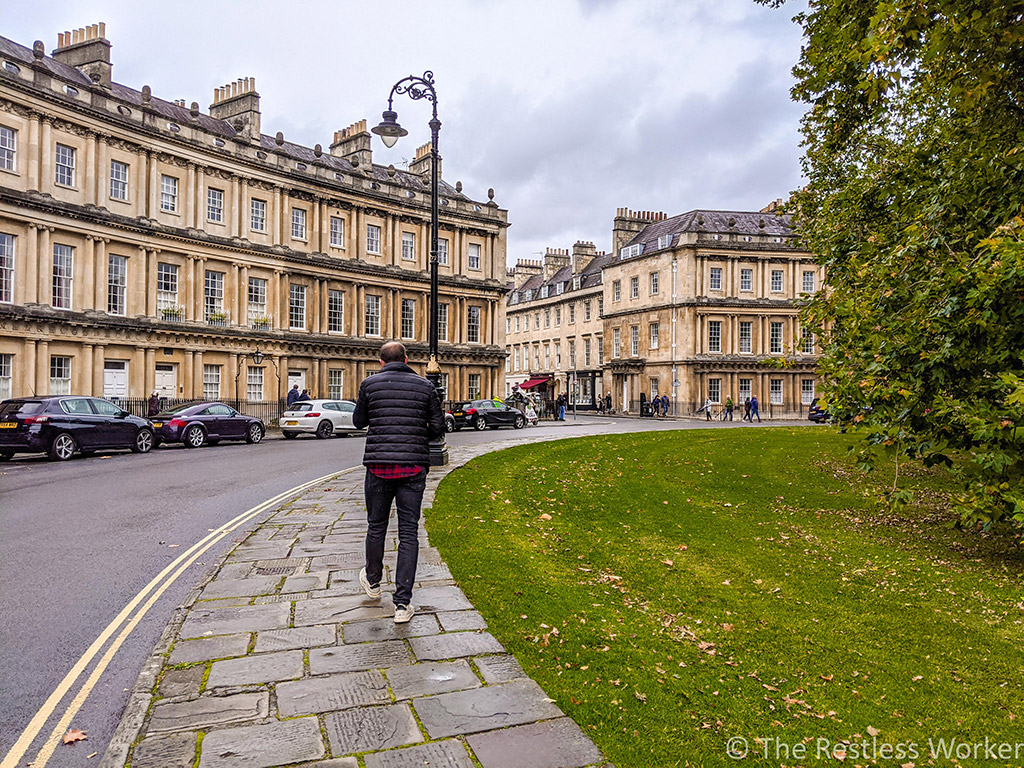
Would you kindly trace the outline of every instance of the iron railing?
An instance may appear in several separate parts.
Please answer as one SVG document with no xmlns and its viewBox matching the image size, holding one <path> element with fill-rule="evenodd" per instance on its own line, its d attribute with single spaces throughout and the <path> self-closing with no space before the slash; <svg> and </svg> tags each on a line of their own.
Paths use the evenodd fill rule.
<svg viewBox="0 0 1024 768">
<path fill-rule="evenodd" d="M 223 398 L 216 401 L 225 404 L 246 415 L 258 418 L 268 427 L 278 427 L 281 415 L 287 408 L 287 403 L 285 399 L 274 400 L 254 401 L 231 398 Z M 149 398 L 108 398 L 123 409 L 137 416 L 148 418 L 149 412 Z M 203 398 L 160 398 L 160 411 L 162 412 L 192 403 L 203 402 Z"/>
</svg>

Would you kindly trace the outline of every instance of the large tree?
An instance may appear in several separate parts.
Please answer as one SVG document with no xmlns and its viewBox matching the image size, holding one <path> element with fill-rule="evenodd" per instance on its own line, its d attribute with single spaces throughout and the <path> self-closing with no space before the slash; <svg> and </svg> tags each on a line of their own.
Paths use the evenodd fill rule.
<svg viewBox="0 0 1024 768">
<path fill-rule="evenodd" d="M 824 351 L 821 368 L 829 410 L 855 418 L 863 428 L 866 460 L 877 455 L 949 463 L 963 484 L 957 501 L 964 521 L 987 525 L 1005 516 L 1024 526 L 1024 364 L 1024 2 L 1003 0 L 810 0 L 808 10 L 795 18 L 806 32 L 793 96 L 809 105 L 803 121 L 806 185 L 792 200 L 801 235 L 825 268 L 828 288 L 810 302 L 806 318 L 821 330 Z"/>
</svg>

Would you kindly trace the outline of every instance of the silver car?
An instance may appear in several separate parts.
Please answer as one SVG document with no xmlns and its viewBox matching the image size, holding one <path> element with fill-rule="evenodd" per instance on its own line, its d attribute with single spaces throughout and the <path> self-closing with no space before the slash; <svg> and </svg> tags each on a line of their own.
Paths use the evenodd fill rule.
<svg viewBox="0 0 1024 768">
<path fill-rule="evenodd" d="M 302 433 L 315 434 L 318 438 L 327 439 L 337 432 L 358 432 L 353 423 L 354 402 L 345 400 L 317 399 L 313 400 L 295 402 L 284 412 L 280 420 L 281 431 L 286 439 L 291 439 Z"/>
</svg>

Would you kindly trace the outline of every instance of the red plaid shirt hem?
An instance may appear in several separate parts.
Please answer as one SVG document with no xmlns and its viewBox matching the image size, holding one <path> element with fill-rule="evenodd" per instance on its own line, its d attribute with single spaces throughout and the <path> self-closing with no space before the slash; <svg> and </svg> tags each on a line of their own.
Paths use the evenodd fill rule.
<svg viewBox="0 0 1024 768">
<path fill-rule="evenodd" d="M 376 476 L 382 479 L 403 479 L 415 476 L 424 470 L 424 466 L 414 465 L 378 464 L 368 464 L 367 469 Z"/>
</svg>

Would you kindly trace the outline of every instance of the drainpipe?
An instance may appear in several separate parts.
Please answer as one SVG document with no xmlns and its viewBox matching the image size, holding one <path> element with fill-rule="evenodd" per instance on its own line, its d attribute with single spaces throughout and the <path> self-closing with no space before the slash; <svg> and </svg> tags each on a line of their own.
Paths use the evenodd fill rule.
<svg viewBox="0 0 1024 768">
<path fill-rule="evenodd" d="M 678 263 L 676 258 L 672 258 L 672 280 L 671 299 L 672 303 L 671 318 L 671 360 L 673 400 L 672 405 L 675 411 L 678 400 L 678 387 L 679 383 L 678 374 L 678 369 L 676 363 L 677 357 L 676 353 L 677 345 L 676 339 L 677 317 L 677 269 Z"/>
</svg>

